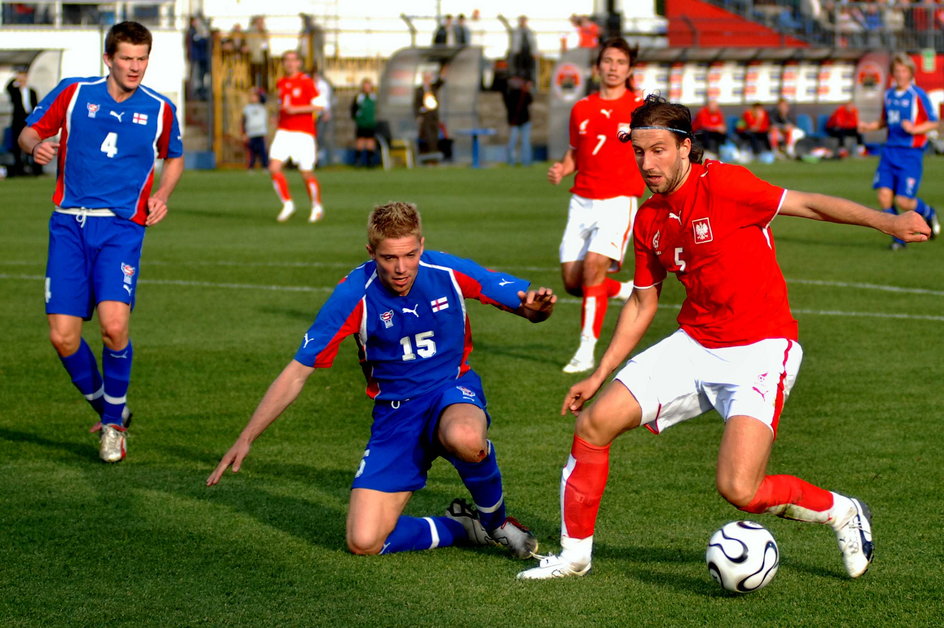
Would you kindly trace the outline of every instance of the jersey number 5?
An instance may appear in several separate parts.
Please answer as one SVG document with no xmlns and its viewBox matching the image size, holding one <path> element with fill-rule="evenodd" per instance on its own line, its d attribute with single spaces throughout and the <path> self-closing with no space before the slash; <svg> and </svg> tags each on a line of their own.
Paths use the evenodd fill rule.
<svg viewBox="0 0 944 628">
<path fill-rule="evenodd" d="M 422 358 L 429 358 L 436 354 L 437 348 L 433 339 L 434 331 L 427 331 L 416 334 L 413 338 L 406 336 L 400 339 L 400 343 L 403 349 L 402 361 L 411 361 L 416 359 L 417 355 Z"/>
<path fill-rule="evenodd" d="M 108 158 L 113 158 L 118 152 L 117 142 L 118 136 L 116 132 L 109 132 L 104 139 L 99 149 L 106 154 Z"/>
</svg>

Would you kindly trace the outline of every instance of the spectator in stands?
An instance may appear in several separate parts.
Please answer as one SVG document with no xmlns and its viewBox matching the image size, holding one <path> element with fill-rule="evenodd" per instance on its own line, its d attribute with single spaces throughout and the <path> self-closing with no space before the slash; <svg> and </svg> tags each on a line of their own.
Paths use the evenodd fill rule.
<svg viewBox="0 0 944 628">
<path fill-rule="evenodd" d="M 264 16 L 258 15 L 252 18 L 247 34 L 247 40 L 250 57 L 250 69 L 253 85 L 264 90 L 268 89 L 269 37 Z"/>
<path fill-rule="evenodd" d="M 826 123 L 826 131 L 828 135 L 837 139 L 839 143 L 839 156 L 862 154 L 864 147 L 862 135 L 859 131 L 859 118 L 858 111 L 853 102 L 849 101 L 841 105 L 831 114 Z M 850 150 L 846 148 L 847 139 L 852 139 L 854 143 Z"/>
<path fill-rule="evenodd" d="M 693 130 L 698 140 L 712 159 L 717 159 L 721 146 L 726 140 L 728 130 L 724 114 L 721 110 L 716 99 L 709 99 L 708 103 L 697 113 L 693 121 Z"/>
<path fill-rule="evenodd" d="M 355 123 L 355 147 L 354 166 L 372 167 L 375 165 L 376 145 L 376 98 L 372 81 L 368 78 L 364 78 L 361 83 L 361 90 L 352 102 L 351 109 L 351 116 Z"/>
<path fill-rule="evenodd" d="M 561 51 L 562 53 L 568 50 L 579 48 L 580 40 L 580 18 L 577 14 L 572 14 L 569 19 L 571 30 L 561 36 Z"/>
<path fill-rule="evenodd" d="M 509 165 L 520 164 L 524 166 L 530 166 L 532 162 L 532 151 L 530 135 L 531 126 L 530 117 L 530 106 L 533 102 L 532 89 L 532 82 L 521 77 L 512 77 L 509 81 L 504 95 L 504 99 L 509 127 L 509 138 L 507 146 L 507 161 Z M 520 143 L 520 151 L 516 160 L 516 150 Z"/>
<path fill-rule="evenodd" d="M 741 119 L 738 123 L 737 133 L 740 138 L 748 144 L 755 157 L 766 151 L 771 151 L 769 139 L 770 123 L 770 117 L 760 102 L 756 102 L 743 112 Z"/>
<path fill-rule="evenodd" d="M 436 162 L 428 156 L 438 151 L 440 133 L 439 116 L 440 105 L 439 98 L 439 91 L 444 82 L 441 76 L 434 78 L 433 73 L 426 70 L 422 76 L 422 83 L 415 89 L 413 108 L 417 120 L 418 134 L 418 145 L 420 156 L 427 155 L 426 159 L 421 157 L 420 161 L 424 163 Z"/>
<path fill-rule="evenodd" d="M 866 35 L 866 45 L 873 48 L 885 45 L 885 26 L 882 12 L 878 3 L 873 2 L 865 5 L 862 14 L 862 21 L 863 29 Z"/>
<path fill-rule="evenodd" d="M 844 47 L 850 45 L 858 45 L 862 38 L 863 27 L 859 18 L 861 14 L 857 8 L 852 8 L 847 5 L 843 5 L 838 10 L 836 26 L 836 30 L 838 38 L 837 45 Z"/>
<path fill-rule="evenodd" d="M 434 34 L 433 41 L 433 45 L 455 45 L 455 34 L 453 26 L 453 16 L 450 14 L 446 14 L 442 22 L 440 22 Z"/>
<path fill-rule="evenodd" d="M 265 95 L 256 87 L 248 89 L 248 102 L 244 107 L 242 113 L 242 127 L 243 133 L 242 138 L 247 150 L 247 168 L 252 171 L 257 161 L 262 168 L 267 170 L 269 166 L 268 154 L 265 141 L 268 131 L 268 112 L 265 106 Z"/>
<path fill-rule="evenodd" d="M 887 34 L 888 46 L 891 49 L 898 49 L 907 47 L 901 40 L 905 30 L 905 13 L 901 2 L 894 0 L 889 0 L 885 5 L 883 13 L 883 20 Z"/>
<path fill-rule="evenodd" d="M 230 32 L 221 42 L 221 46 L 224 51 L 237 54 L 249 54 L 249 47 L 247 41 L 245 32 L 240 23 L 235 23 Z"/>
<path fill-rule="evenodd" d="M 465 46 L 471 44 L 471 33 L 469 28 L 466 23 L 466 18 L 464 14 L 459 14 L 453 28 L 455 44 L 459 46 Z"/>
<path fill-rule="evenodd" d="M 7 95 L 12 107 L 10 125 L 12 141 L 11 151 L 14 162 L 8 172 L 9 176 L 21 176 L 30 173 L 34 175 L 42 175 L 42 167 L 34 162 L 30 156 L 22 152 L 17 140 L 20 134 L 26 126 L 26 120 L 29 115 L 38 104 L 37 92 L 28 85 L 27 69 L 19 68 L 14 76 L 6 86 Z"/>
<path fill-rule="evenodd" d="M 211 36 L 208 23 L 200 14 L 191 17 L 187 35 L 187 46 L 188 60 L 190 64 L 190 97 L 195 100 L 208 100 L 207 77 L 209 71 Z"/>
<path fill-rule="evenodd" d="M 584 48 L 591 48 L 596 49 L 599 45 L 599 37 L 600 27 L 588 16 L 584 15 L 579 17 L 579 32 L 580 38 L 579 43 L 579 47 Z"/>
<path fill-rule="evenodd" d="M 518 27 L 512 32 L 508 63 L 510 74 L 533 82 L 535 78 L 535 65 L 538 51 L 535 37 L 533 31 L 528 27 L 526 15 L 520 15 L 518 19 Z"/>
<path fill-rule="evenodd" d="M 795 117 L 791 111 L 789 102 L 785 98 L 780 98 L 770 113 L 770 143 L 773 149 L 782 153 L 791 158 L 795 158 L 795 146 L 797 141 L 806 135 L 797 125 Z"/>
</svg>

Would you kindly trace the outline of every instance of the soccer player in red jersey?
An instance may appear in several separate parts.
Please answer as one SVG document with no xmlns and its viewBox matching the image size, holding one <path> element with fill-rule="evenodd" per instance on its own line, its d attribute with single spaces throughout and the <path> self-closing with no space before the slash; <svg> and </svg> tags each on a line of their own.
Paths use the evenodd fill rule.
<svg viewBox="0 0 944 628">
<path fill-rule="evenodd" d="M 291 50 L 284 53 L 282 60 L 285 74 L 277 83 L 280 105 L 277 129 L 269 153 L 270 160 L 269 169 L 275 191 L 283 205 L 277 220 L 284 223 L 296 211 L 283 170 L 283 163 L 292 159 L 303 177 L 311 203 L 309 222 L 318 222 L 323 216 L 320 186 L 313 173 L 317 152 L 314 116 L 323 108 L 323 103 L 311 77 L 301 72 L 302 62 L 298 52 Z"/>
<path fill-rule="evenodd" d="M 720 151 L 720 147 L 726 140 L 728 129 L 724 114 L 720 108 L 716 99 L 710 99 L 704 108 L 698 111 L 693 121 L 693 129 L 697 138 L 705 149 L 716 157 Z"/>
<path fill-rule="evenodd" d="M 716 487 L 723 498 L 742 511 L 828 525 L 834 529 L 849 577 L 859 577 L 868 569 L 873 553 L 870 513 L 862 501 L 820 488 L 791 475 L 768 475 L 766 470 L 783 405 L 795 380 L 802 356 L 784 279 L 776 259 L 770 223 L 779 214 L 824 221 L 867 226 L 911 242 L 927 241 L 931 229 L 917 213 L 886 214 L 840 198 L 782 189 L 759 179 L 742 167 L 709 160 L 701 164 L 701 148 L 693 144 L 689 109 L 652 96 L 633 114 L 631 137 L 636 160 L 652 197 L 640 208 L 634 228 L 635 258 L 634 291 L 621 312 L 612 340 L 595 372 L 569 389 L 561 411 L 577 414 L 572 450 L 561 478 L 562 551 L 519 575 L 521 579 L 538 579 L 583 575 L 590 570 L 595 522 L 608 475 L 610 443 L 620 434 L 644 424 L 654 434 L 714 408 L 726 421 L 717 460 Z M 627 361 L 592 406 L 584 407 L 637 345 L 655 317 L 662 282 L 669 272 L 675 273 L 687 292 L 678 319 L 680 330 Z"/>
<path fill-rule="evenodd" d="M 628 133 L 631 114 L 642 102 L 632 89 L 631 77 L 637 51 L 619 37 L 606 41 L 597 58 L 601 90 L 575 103 L 570 116 L 570 145 L 563 158 L 550 167 L 547 178 L 555 186 L 569 174 L 576 173 L 568 213 L 568 220 L 560 246 L 561 271 L 565 289 L 570 295 L 583 296 L 580 345 L 572 360 L 562 369 L 567 373 L 590 371 L 594 365 L 594 350 L 602 328 L 609 297 L 625 300 L 632 290 L 632 282 L 621 283 L 606 276 L 621 267 L 632 229 L 632 223 L 644 186 L 628 145 L 618 141 L 618 133 Z"/>
</svg>

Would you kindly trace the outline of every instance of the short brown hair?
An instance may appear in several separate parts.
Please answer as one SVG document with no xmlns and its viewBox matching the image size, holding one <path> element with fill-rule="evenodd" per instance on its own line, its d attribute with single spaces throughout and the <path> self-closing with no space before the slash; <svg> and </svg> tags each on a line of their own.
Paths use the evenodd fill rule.
<svg viewBox="0 0 944 628">
<path fill-rule="evenodd" d="M 627 55 L 631 69 L 635 67 L 639 51 L 639 45 L 631 46 L 623 37 L 615 37 L 605 40 L 599 49 L 595 66 L 599 67 L 606 50 L 612 48 L 620 51 Z M 633 77 L 631 73 L 626 82 L 626 88 L 634 92 Z"/>
<path fill-rule="evenodd" d="M 149 53 L 152 46 L 152 36 L 150 32 L 146 27 L 139 23 L 131 21 L 126 21 L 113 25 L 109 30 L 105 39 L 105 54 L 112 58 L 116 53 L 120 43 L 129 43 L 135 45 L 147 45 Z"/>
<path fill-rule="evenodd" d="M 675 137 L 678 146 L 687 138 L 693 143 L 688 157 L 692 163 L 701 163 L 704 151 L 695 139 L 692 129 L 692 119 L 690 110 L 686 106 L 669 102 L 660 96 L 655 94 L 647 96 L 643 105 L 634 110 L 631 116 L 631 129 L 642 128 L 652 128 L 668 130 Z"/>
<path fill-rule="evenodd" d="M 422 227 L 421 218 L 415 204 L 398 201 L 391 201 L 375 207 L 369 217 L 367 225 L 368 244 L 373 249 L 377 247 L 382 240 L 414 236 L 418 239 L 422 239 Z"/>
</svg>

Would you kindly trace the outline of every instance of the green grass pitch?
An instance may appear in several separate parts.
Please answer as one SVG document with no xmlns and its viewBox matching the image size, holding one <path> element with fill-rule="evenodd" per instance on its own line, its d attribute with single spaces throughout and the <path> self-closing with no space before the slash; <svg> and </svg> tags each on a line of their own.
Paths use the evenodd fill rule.
<svg viewBox="0 0 944 628">
<path fill-rule="evenodd" d="M 344 169 L 319 171 L 327 214 L 324 222 L 309 226 L 302 211 L 285 225 L 274 222 L 278 206 L 266 174 L 187 171 L 172 201 L 170 216 L 147 235 L 132 331 L 136 358 L 129 399 L 136 416 L 129 440 L 129 460 L 111 467 L 98 462 L 93 414 L 70 384 L 47 339 L 41 299 L 52 180 L 0 180 L 0 282 L 3 329 L 0 382 L 0 625 L 493 626 L 933 626 L 944 618 L 942 529 L 944 332 L 944 241 L 889 252 L 885 235 L 866 230 L 780 216 L 772 226 L 805 351 L 805 364 L 784 413 L 769 471 L 793 474 L 868 501 L 875 514 L 876 559 L 870 572 L 858 581 L 846 579 L 831 530 L 757 515 L 779 542 L 782 565 L 770 587 L 742 598 L 725 594 L 709 577 L 702 558 L 708 537 L 720 524 L 742 517 L 713 491 L 714 462 L 722 426 L 714 412 L 655 437 L 642 429 L 617 439 L 597 530 L 593 573 L 584 579 L 521 583 L 514 576 L 524 566 L 495 548 L 454 548 L 370 558 L 351 556 L 343 546 L 348 489 L 368 435 L 370 406 L 351 341 L 345 341 L 334 369 L 314 374 L 298 402 L 258 440 L 242 471 L 209 490 L 203 481 L 239 432 L 267 386 L 292 355 L 315 313 L 339 278 L 366 257 L 364 226 L 371 206 L 391 199 L 415 201 L 423 213 L 428 244 L 561 290 L 556 250 L 565 219 L 568 192 L 545 183 L 545 164 L 529 168 L 443 168 L 367 172 Z M 536 531 L 545 552 L 557 549 L 559 476 L 571 443 L 572 419 L 558 416 L 563 395 L 574 378 L 559 371 L 577 345 L 579 301 L 564 296 L 550 321 L 537 325 L 471 302 L 475 367 L 483 376 L 494 420 L 491 432 L 504 473 L 509 512 Z M 842 195 L 874 206 L 870 160 L 814 164 L 786 163 L 756 167 L 760 176 L 786 187 Z M 439 514 L 463 490 L 452 468 L 440 460 L 406 510 L 413 515 Z M 682 294 L 677 280 L 670 278 L 646 346 L 672 331 Z M 922 189 L 928 202 L 944 206 L 944 159 L 929 157 Z M 101 343 L 94 321 L 84 334 L 97 353 Z M 296 173 L 289 173 L 296 199 L 306 198 Z M 617 315 L 613 305 L 607 319 L 607 336 Z"/>
</svg>

